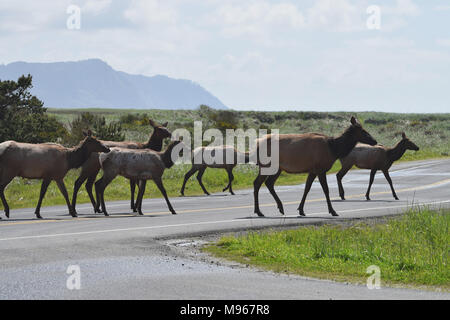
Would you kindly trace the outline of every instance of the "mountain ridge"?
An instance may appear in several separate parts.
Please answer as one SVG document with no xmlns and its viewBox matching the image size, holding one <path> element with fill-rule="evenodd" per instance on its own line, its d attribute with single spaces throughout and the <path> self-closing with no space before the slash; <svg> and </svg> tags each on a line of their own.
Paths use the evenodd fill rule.
<svg viewBox="0 0 450 320">
<path fill-rule="evenodd" d="M 41 62 L 27 62 L 19 61 L 6 64 L 0 64 L 0 80 L 16 80 L 23 74 L 31 74 L 33 78 L 33 88 L 31 92 L 44 102 L 46 107 L 57 108 L 124 108 L 147 109 L 193 109 L 204 103 L 214 108 L 223 109 L 227 108 L 220 100 L 198 84 L 190 80 L 182 79 L 174 79 L 164 75 L 148 76 L 117 71 L 101 59 L 88 59 L 77 61 L 53 62 L 49 63 Z"/>
</svg>

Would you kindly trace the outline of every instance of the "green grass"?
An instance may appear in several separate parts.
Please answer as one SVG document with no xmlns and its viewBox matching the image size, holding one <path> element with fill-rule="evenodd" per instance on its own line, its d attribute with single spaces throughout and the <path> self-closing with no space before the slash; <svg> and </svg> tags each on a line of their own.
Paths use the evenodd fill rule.
<svg viewBox="0 0 450 320">
<path fill-rule="evenodd" d="M 372 224 L 360 223 L 349 226 L 332 225 L 301 227 L 296 230 L 251 232 L 243 236 L 225 236 L 216 243 L 205 247 L 206 251 L 220 257 L 274 271 L 335 280 L 365 283 L 368 276 L 365 269 L 374 264 L 381 269 L 381 283 L 432 287 L 450 290 L 449 250 L 450 236 L 449 230 L 450 220 L 450 211 L 412 210 L 399 217 L 387 219 L 385 223 Z"/>
</svg>

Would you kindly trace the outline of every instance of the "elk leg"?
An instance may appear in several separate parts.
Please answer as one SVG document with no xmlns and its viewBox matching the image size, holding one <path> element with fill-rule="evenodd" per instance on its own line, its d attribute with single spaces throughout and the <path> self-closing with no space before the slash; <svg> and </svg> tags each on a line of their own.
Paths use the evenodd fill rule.
<svg viewBox="0 0 450 320">
<path fill-rule="evenodd" d="M 371 187 L 374 181 L 374 178 L 376 174 L 377 170 L 376 169 L 372 169 L 370 175 L 370 179 L 368 189 L 366 193 L 366 198 L 369 202 L 371 200 L 370 197 L 370 193 Z"/>
<path fill-rule="evenodd" d="M 345 192 L 342 184 L 342 180 L 343 178 L 347 173 L 350 169 L 352 167 L 348 168 L 342 167 L 342 169 L 336 174 L 337 182 L 338 182 L 339 194 L 342 200 L 345 200 Z"/>
<path fill-rule="evenodd" d="M 105 216 L 108 216 L 104 199 L 104 193 L 106 188 L 109 184 L 115 177 L 115 175 L 108 176 L 105 172 L 103 176 L 103 177 L 96 182 L 95 184 L 95 188 L 97 196 L 97 205 L 101 204 L 102 210 Z"/>
<path fill-rule="evenodd" d="M 69 210 L 70 215 L 73 217 L 77 217 L 77 215 L 74 211 L 71 205 L 68 195 L 68 193 L 63 180 L 56 180 L 57 185 L 60 191 L 65 199 L 67 205 Z"/>
<path fill-rule="evenodd" d="M 42 202 L 48 187 L 51 181 L 51 180 L 46 179 L 44 180 L 43 181 L 41 187 L 39 200 L 35 211 L 35 214 L 38 219 L 42 219 L 41 215 L 40 214 L 40 210 Z"/>
<path fill-rule="evenodd" d="M 234 176 L 232 172 L 233 168 L 229 169 L 227 168 L 226 170 L 228 174 L 229 182 L 226 188 L 223 189 L 223 193 L 224 192 L 228 189 L 229 189 L 231 194 L 234 195 L 235 195 L 232 189 L 232 181 L 234 180 Z"/>
<path fill-rule="evenodd" d="M 144 180 L 139 180 L 138 183 L 138 189 L 139 187 L 138 195 L 136 201 L 136 208 L 139 215 L 143 215 L 142 210 L 142 205 L 143 197 L 145 192 L 146 186 L 146 181 Z"/>
<path fill-rule="evenodd" d="M 130 206 L 131 204 L 131 210 L 132 208 L 133 212 L 137 212 L 136 205 L 135 200 L 134 202 L 135 190 L 136 184 L 140 182 L 138 181 L 137 183 L 136 180 L 130 179 L 130 185 L 131 201 Z"/>
<path fill-rule="evenodd" d="M 387 171 L 383 171 L 384 175 L 390 186 L 393 196 L 396 199 L 394 200 L 399 200 L 399 198 L 397 196 L 393 186 L 392 180 L 390 176 L 388 171 L 386 170 Z"/>
<path fill-rule="evenodd" d="M 107 185 L 105 182 L 105 176 L 104 176 L 96 182 L 95 183 L 95 189 L 97 198 L 97 202 L 95 210 L 97 213 L 100 205 L 105 216 L 107 216 L 109 215 L 106 210 L 106 206 L 104 200 L 104 192 Z"/>
<path fill-rule="evenodd" d="M 76 211 L 76 206 L 77 196 L 78 192 L 82 185 L 86 180 L 88 178 L 87 175 L 83 174 L 83 172 L 82 171 L 80 175 L 78 178 L 75 182 L 74 187 L 72 201 L 72 209 L 75 214 L 77 214 Z M 95 205 L 94 206 L 95 208 Z"/>
<path fill-rule="evenodd" d="M 304 206 L 306 199 L 307 196 L 311 188 L 311 186 L 317 175 L 310 173 L 307 178 L 307 181 L 305 187 L 303 196 L 300 204 L 298 208 L 299 214 L 299 215 L 304 216 L 305 216 L 304 210 Z"/>
<path fill-rule="evenodd" d="M 206 167 L 204 167 L 200 169 L 198 175 L 197 174 L 197 179 L 204 193 L 209 196 L 210 195 L 209 193 L 204 186 L 202 182 L 202 178 L 204 173 L 206 169 Z"/>
<path fill-rule="evenodd" d="M 155 178 L 154 181 L 157 186 L 163 195 L 165 199 L 168 206 L 169 210 L 172 214 L 176 215 L 176 213 L 171 204 L 168 197 L 165 189 L 162 182 L 161 178 Z"/>
<path fill-rule="evenodd" d="M 5 213 L 6 217 L 10 218 L 9 217 L 9 207 L 5 197 L 4 192 L 5 186 L 1 185 L 3 186 L 0 186 L 0 198 L 1 198 Z"/>
<path fill-rule="evenodd" d="M 187 182 L 187 181 L 197 170 L 196 168 L 192 167 L 185 175 L 182 187 L 180 191 L 180 193 L 183 197 L 184 195 L 185 186 Z"/>
<path fill-rule="evenodd" d="M 0 186 L 0 197 L 2 201 L 4 209 L 5 214 L 8 219 L 9 217 L 10 209 L 5 196 L 4 193 L 4 191 L 9 183 L 11 182 L 14 177 L 7 177 L 3 176 L 1 178 L 3 182 Z"/>
<path fill-rule="evenodd" d="M 264 183 L 267 178 L 268 177 L 260 174 L 262 173 L 259 173 L 257 177 L 254 181 L 254 213 L 261 217 L 265 217 L 264 216 L 260 210 L 259 205 L 259 190 L 262 184 L 263 183 Z"/>
<path fill-rule="evenodd" d="M 284 215 L 284 209 L 281 201 L 275 191 L 274 186 L 274 185 L 276 181 L 280 175 L 281 174 L 281 170 L 279 170 L 276 175 L 270 176 L 269 176 L 265 183 L 269 191 L 275 200 L 277 204 L 279 210 L 282 215 Z"/>
<path fill-rule="evenodd" d="M 91 175 L 88 179 L 85 185 L 86 190 L 90 199 L 92 205 L 93 205 L 95 214 L 96 213 L 102 213 L 102 211 L 100 209 L 99 197 L 96 191 L 96 201 L 95 199 L 92 192 L 95 180 L 95 179 L 97 175 Z"/>
<path fill-rule="evenodd" d="M 338 216 L 338 215 L 333 208 L 331 202 L 329 194 L 329 188 L 328 186 L 326 173 L 323 173 L 319 175 L 319 180 L 326 198 L 327 203 L 329 212 L 332 216 Z"/>
</svg>

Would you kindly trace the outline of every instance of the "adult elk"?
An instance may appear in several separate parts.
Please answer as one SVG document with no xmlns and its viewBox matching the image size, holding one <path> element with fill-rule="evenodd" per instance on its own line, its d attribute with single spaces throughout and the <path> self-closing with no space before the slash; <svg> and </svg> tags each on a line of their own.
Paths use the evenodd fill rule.
<svg viewBox="0 0 450 320">
<path fill-rule="evenodd" d="M 60 145 L 51 143 L 37 144 L 20 143 L 13 141 L 4 142 L 0 144 L 0 195 L 6 215 L 9 219 L 9 207 L 5 198 L 4 191 L 13 178 L 17 176 L 30 179 L 43 179 L 41 187 L 40 196 L 35 212 L 37 218 L 41 219 L 40 210 L 41 205 L 49 184 L 52 180 L 56 181 L 58 187 L 65 199 L 70 213 L 73 217 L 77 216 L 76 212 L 72 209 L 63 179 L 69 170 L 74 168 L 78 168 L 85 163 L 92 153 L 105 152 L 111 151 L 91 134 L 93 133 L 89 131 L 85 135 L 86 137 L 79 145 L 73 148 L 66 148 Z"/>
<path fill-rule="evenodd" d="M 383 173 L 390 186 L 393 196 L 397 200 L 399 200 L 393 186 L 392 180 L 389 174 L 389 170 L 393 163 L 401 158 L 407 150 L 419 151 L 419 147 L 408 138 L 404 132 L 402 134 L 402 139 L 395 147 L 390 148 L 379 145 L 373 146 L 361 144 L 357 145 L 346 157 L 340 159 L 343 168 L 337 173 L 337 180 L 341 199 L 345 201 L 345 195 L 342 180 L 345 175 L 354 165 L 361 169 L 371 169 L 369 185 L 366 194 L 366 199 L 370 201 L 370 192 L 376 172 L 380 169 Z"/>
<path fill-rule="evenodd" d="M 186 173 L 180 193 L 183 197 L 184 195 L 185 186 L 189 178 L 198 171 L 197 179 L 203 191 L 206 195 L 210 195 L 202 183 L 202 176 L 207 168 L 224 168 L 227 172 L 229 181 L 227 186 L 223 190 L 224 193 L 228 188 L 232 195 L 234 195 L 232 188 L 232 181 L 234 180 L 234 176 L 232 172 L 237 163 L 239 158 L 244 159 L 245 163 L 249 162 L 249 153 L 241 153 L 231 146 L 210 146 L 208 147 L 199 147 L 193 150 L 192 165 L 190 170 Z M 211 157 L 211 159 L 217 159 L 220 161 L 205 161 L 204 157 Z M 194 159 L 199 159 L 199 163 L 195 163 Z"/>
<path fill-rule="evenodd" d="M 282 171 L 289 173 L 309 173 L 305 187 L 304 194 L 298 209 L 300 215 L 304 217 L 304 206 L 307 195 L 315 178 L 318 176 L 323 190 L 325 194 L 329 212 L 333 216 L 338 216 L 331 204 L 326 174 L 331 168 L 335 161 L 339 158 L 345 157 L 355 146 L 357 142 L 361 142 L 373 145 L 377 143 L 368 132 L 364 130 L 354 117 L 351 117 L 351 125 L 340 136 L 335 138 L 316 133 L 296 134 L 286 134 L 275 136 L 270 134 L 257 140 L 257 149 L 262 145 L 268 146 L 270 143 L 279 142 L 279 169 L 277 173 L 269 176 L 261 174 L 261 165 L 258 160 L 260 171 L 254 182 L 254 203 L 255 213 L 259 216 L 265 216 L 260 212 L 258 194 L 262 183 L 265 183 L 268 189 L 275 200 L 281 214 L 285 214 L 281 201 L 275 191 L 274 184 Z M 279 141 L 271 141 L 275 139 Z"/>
<path fill-rule="evenodd" d="M 138 150 L 119 148 L 112 148 L 110 153 L 106 156 L 105 154 L 101 154 L 99 158 L 101 166 L 104 172 L 103 177 L 95 183 L 95 187 L 97 198 L 101 205 L 104 215 L 108 216 L 106 209 L 104 198 L 104 191 L 108 184 L 118 175 L 140 182 L 138 196 L 136 202 L 138 213 L 142 216 L 142 201 L 145 190 L 145 180 L 153 180 L 163 195 L 172 214 L 177 214 L 170 203 L 165 189 L 162 182 L 162 176 L 165 169 L 173 166 L 175 159 L 172 155 L 173 148 L 181 141 L 173 141 L 164 152 L 158 152 L 151 150 Z"/>
<path fill-rule="evenodd" d="M 99 205 L 94 199 L 92 191 L 95 180 L 101 168 L 100 166 L 98 153 L 93 153 L 82 167 L 81 173 L 75 182 L 74 187 L 72 202 L 73 211 L 76 211 L 77 194 L 83 183 L 87 180 L 85 187 L 89 196 L 95 212 L 101 212 L 99 209 Z M 134 149 L 149 149 L 157 151 L 161 151 L 164 138 L 171 138 L 171 134 L 167 127 L 167 122 L 161 125 L 159 125 L 152 120 L 148 122 L 154 130 L 147 143 L 131 142 L 127 141 L 123 142 L 105 141 L 100 141 L 106 146 L 110 148 L 115 147 Z M 135 188 L 137 181 L 130 179 L 131 203 L 131 209 L 136 213 L 136 209 L 134 200 Z"/>
</svg>

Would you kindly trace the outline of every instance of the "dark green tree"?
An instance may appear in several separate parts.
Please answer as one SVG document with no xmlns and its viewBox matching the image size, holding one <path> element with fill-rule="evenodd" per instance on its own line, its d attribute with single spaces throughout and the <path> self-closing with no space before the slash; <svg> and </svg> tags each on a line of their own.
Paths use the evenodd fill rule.
<svg viewBox="0 0 450 320">
<path fill-rule="evenodd" d="M 57 142 L 59 137 L 63 137 L 66 133 L 65 127 L 54 118 L 48 116 L 41 100 L 31 94 L 30 90 L 32 87 L 32 75 L 22 76 L 17 81 L 0 81 L 0 141 L 12 140 L 31 143 Z"/>
</svg>

